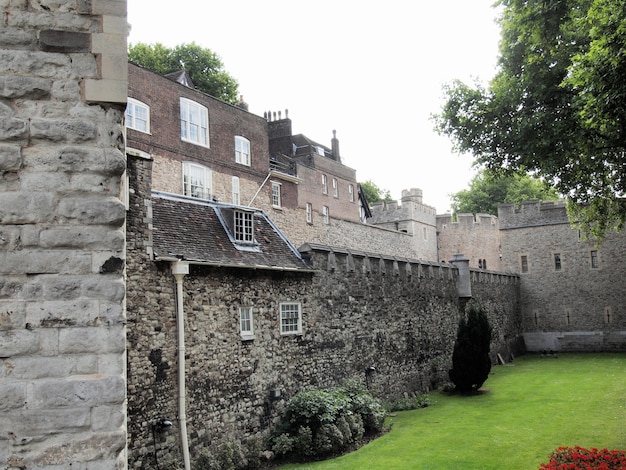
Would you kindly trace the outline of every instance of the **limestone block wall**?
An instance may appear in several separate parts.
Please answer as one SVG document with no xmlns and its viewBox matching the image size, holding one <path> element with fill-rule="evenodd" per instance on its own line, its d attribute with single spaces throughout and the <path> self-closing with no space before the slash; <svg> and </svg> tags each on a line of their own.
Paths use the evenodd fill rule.
<svg viewBox="0 0 626 470">
<path fill-rule="evenodd" d="M 500 252 L 501 254 L 499 223 L 498 218 L 492 215 L 484 214 L 457 214 L 457 219 L 453 223 L 451 213 L 436 216 L 439 252 L 441 260 L 449 261 L 456 253 L 463 253 L 470 261 L 470 267 L 478 268 L 486 262 L 486 269 L 492 271 L 502 271 Z"/>
<path fill-rule="evenodd" d="M 593 241 L 587 241 L 581 238 L 578 230 L 569 223 L 564 204 L 544 203 L 528 203 L 520 207 L 510 206 L 500 209 L 501 237 L 504 269 L 521 273 L 521 303 L 526 343 L 529 350 L 626 350 L 626 292 L 624 288 L 626 269 L 622 261 L 626 253 L 625 234 L 612 232 L 598 245 Z"/>
<path fill-rule="evenodd" d="M 0 23 L 0 423 L 0 467 L 25 469 L 64 468 L 124 469 L 126 462 L 125 398 L 125 208 L 120 196 L 125 162 L 122 125 L 126 94 L 126 2 L 113 0 L 25 1 L 2 0 Z"/>
</svg>

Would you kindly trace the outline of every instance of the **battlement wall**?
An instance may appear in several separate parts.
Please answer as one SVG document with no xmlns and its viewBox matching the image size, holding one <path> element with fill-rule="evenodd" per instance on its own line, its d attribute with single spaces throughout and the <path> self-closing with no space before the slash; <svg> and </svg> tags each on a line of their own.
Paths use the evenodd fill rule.
<svg viewBox="0 0 626 470">
<path fill-rule="evenodd" d="M 497 271 L 501 270 L 500 255 L 500 243 L 499 222 L 497 217 L 487 214 L 474 214 L 457 214 L 455 222 L 450 214 L 438 215 L 436 219 L 440 260 L 448 260 L 457 253 L 463 253 L 470 261 L 471 267 Z"/>
<path fill-rule="evenodd" d="M 536 226 L 565 223 L 569 223 L 568 221 L 565 201 L 528 201 L 518 205 L 514 204 L 501 204 L 498 208 L 498 217 L 500 229 L 506 229 L 527 226 Z"/>
</svg>

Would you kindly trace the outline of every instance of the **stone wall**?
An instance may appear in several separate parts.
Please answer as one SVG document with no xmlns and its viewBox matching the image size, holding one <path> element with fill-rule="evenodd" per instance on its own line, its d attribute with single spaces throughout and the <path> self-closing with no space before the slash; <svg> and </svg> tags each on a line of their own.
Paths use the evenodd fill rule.
<svg viewBox="0 0 626 470">
<path fill-rule="evenodd" d="M 9 1 L 3 0 L 0 23 L 0 286 L 0 468 L 73 468 L 124 469 L 126 464 L 125 383 L 125 268 L 124 205 L 120 198 L 122 175 L 125 170 L 122 123 L 126 96 L 126 1 Z"/>
<path fill-rule="evenodd" d="M 366 384 L 365 369 L 373 365 L 376 371 L 367 378 L 371 392 L 388 401 L 412 393 L 425 392 L 446 380 L 460 313 L 457 290 L 458 272 L 452 265 L 421 262 L 309 243 L 300 250 L 313 263 L 314 273 L 296 273 L 190 265 L 190 272 L 183 280 L 187 399 L 187 425 L 192 458 L 205 447 L 226 440 L 239 440 L 266 433 L 286 400 L 306 387 L 329 387 L 350 378 Z M 128 243 L 128 296 L 129 466 L 136 469 L 151 464 L 155 456 L 150 421 L 165 417 L 175 424 L 156 441 L 156 450 L 160 462 L 179 461 L 179 442 L 175 284 L 169 263 L 150 261 L 150 205 L 145 193 L 149 188 L 150 161 L 129 158 L 129 173 L 134 184 L 129 212 Z M 493 361 L 499 352 L 505 357 L 522 352 L 519 312 L 519 282 L 517 277 L 473 272 L 473 299 L 486 309 L 494 328 Z M 302 308 L 302 335 L 280 335 L 278 308 L 282 301 L 299 302 Z M 238 306 L 253 307 L 254 339 L 245 341 L 239 334 Z"/>
<path fill-rule="evenodd" d="M 609 232 L 601 244 L 582 239 L 578 230 L 569 223 L 564 203 L 544 203 L 534 202 L 517 206 L 509 205 L 500 207 L 499 215 L 504 269 L 519 272 L 521 281 L 521 303 L 524 334 L 528 349 L 533 351 L 548 350 L 626 350 L 626 293 L 624 286 L 626 267 L 623 262 L 626 252 L 626 238 L 624 233 Z M 521 265 L 525 257 L 525 268 Z M 596 265 L 592 264 L 593 255 Z"/>
<path fill-rule="evenodd" d="M 501 251 L 498 218 L 492 215 L 484 214 L 457 214 L 457 220 L 453 222 L 451 213 L 436 216 L 440 260 L 448 260 L 457 253 L 463 253 L 470 261 L 470 266 L 495 271 L 502 271 L 500 255 Z"/>
</svg>

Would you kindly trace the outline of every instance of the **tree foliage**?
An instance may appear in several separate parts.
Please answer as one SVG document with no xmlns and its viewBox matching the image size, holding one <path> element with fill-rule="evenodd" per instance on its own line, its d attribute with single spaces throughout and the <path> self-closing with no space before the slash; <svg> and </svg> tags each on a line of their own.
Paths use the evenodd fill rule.
<svg viewBox="0 0 626 470">
<path fill-rule="evenodd" d="M 485 311 L 472 305 L 468 309 L 466 317 L 462 317 L 459 323 L 452 359 L 453 368 L 449 372 L 449 376 L 459 392 L 464 393 L 478 391 L 488 377 L 491 367 L 491 361 L 489 355 L 492 330 Z"/>
<path fill-rule="evenodd" d="M 470 85 L 457 81 L 445 87 L 447 99 L 439 115 L 435 117 L 438 131 L 451 137 L 458 151 L 474 153 L 477 163 L 495 171 L 527 171 L 546 181 L 569 199 L 570 214 L 587 233 L 601 238 L 612 228 L 621 229 L 626 219 L 626 205 L 623 199 L 626 188 L 626 66 L 626 9 L 622 0 L 500 0 L 499 5 L 504 6 L 500 22 L 502 28 L 498 72 L 487 87 L 476 84 Z"/>
<path fill-rule="evenodd" d="M 369 204 L 377 202 L 390 201 L 391 199 L 390 191 L 388 190 L 379 188 L 375 183 L 370 180 L 365 181 L 359 184 Z"/>
<path fill-rule="evenodd" d="M 169 48 L 160 43 L 146 44 L 141 42 L 129 47 L 129 61 L 160 74 L 166 74 L 183 70 L 189 74 L 194 85 L 198 90 L 232 104 L 238 102 L 238 82 L 225 71 L 220 57 L 215 53 L 194 43 L 177 45 L 173 48 Z"/>
<path fill-rule="evenodd" d="M 455 213 L 480 213 L 497 215 L 497 206 L 502 203 L 519 203 L 532 200 L 555 200 L 560 198 L 554 189 L 549 187 L 542 181 L 525 174 L 517 173 L 508 174 L 494 173 L 482 168 L 470 182 L 469 189 L 462 190 L 452 195 L 452 208 Z"/>
</svg>

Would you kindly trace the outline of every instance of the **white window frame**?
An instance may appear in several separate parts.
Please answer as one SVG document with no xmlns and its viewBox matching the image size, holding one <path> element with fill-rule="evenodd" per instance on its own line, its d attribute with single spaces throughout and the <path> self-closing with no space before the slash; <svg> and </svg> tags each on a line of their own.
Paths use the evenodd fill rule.
<svg viewBox="0 0 626 470">
<path fill-rule="evenodd" d="M 250 142 L 247 138 L 240 136 L 235 136 L 235 158 L 236 162 L 243 165 L 250 166 L 251 164 L 251 149 Z"/>
<path fill-rule="evenodd" d="M 240 205 L 241 196 L 240 191 L 240 181 L 239 177 L 233 175 L 232 180 L 232 203 L 235 205 Z"/>
<path fill-rule="evenodd" d="M 333 192 L 333 196 L 336 198 L 340 197 L 339 196 L 338 187 L 338 180 L 335 178 L 332 179 Z"/>
<path fill-rule="evenodd" d="M 150 107 L 146 104 L 138 100 L 129 97 L 127 100 L 127 105 L 125 115 L 125 123 L 126 127 L 144 133 L 150 134 Z M 146 114 L 141 115 L 142 110 Z"/>
<path fill-rule="evenodd" d="M 183 162 L 183 195 L 208 200 L 212 199 L 212 174 L 211 169 L 203 165 L 191 162 Z M 192 179 L 192 176 L 196 176 L 197 180 Z"/>
<path fill-rule="evenodd" d="M 250 306 L 242 306 L 238 308 L 239 316 L 240 335 L 242 339 L 249 340 L 255 338 L 254 331 L 254 327 L 253 308 Z"/>
<path fill-rule="evenodd" d="M 271 182 L 271 198 L 272 206 L 275 208 L 280 208 L 282 207 L 282 203 L 281 184 L 277 182 Z"/>
<path fill-rule="evenodd" d="M 322 209 L 322 215 L 324 224 L 328 225 L 330 223 L 329 208 L 328 206 L 323 206 Z"/>
<path fill-rule="evenodd" d="M 349 184 L 348 186 L 349 202 L 353 202 L 355 201 L 354 192 L 354 186 L 353 184 Z"/>
<path fill-rule="evenodd" d="M 233 236 L 236 242 L 241 243 L 250 244 L 254 243 L 254 220 L 253 213 L 248 211 L 235 210 L 233 216 Z"/>
<path fill-rule="evenodd" d="M 194 101 L 181 97 L 180 100 L 181 139 L 187 142 L 206 147 L 209 147 L 209 127 L 208 108 Z"/>
<path fill-rule="evenodd" d="M 324 194 L 328 194 L 328 188 L 327 179 L 327 175 L 323 174 L 322 174 L 322 193 Z"/>
<path fill-rule="evenodd" d="M 306 221 L 308 224 L 312 224 L 313 223 L 312 208 L 312 204 L 310 203 L 306 203 L 305 209 L 306 213 Z"/>
<path fill-rule="evenodd" d="M 297 335 L 302 334 L 302 310 L 300 302 L 281 302 L 279 306 L 280 318 L 280 331 L 281 335 Z"/>
</svg>

